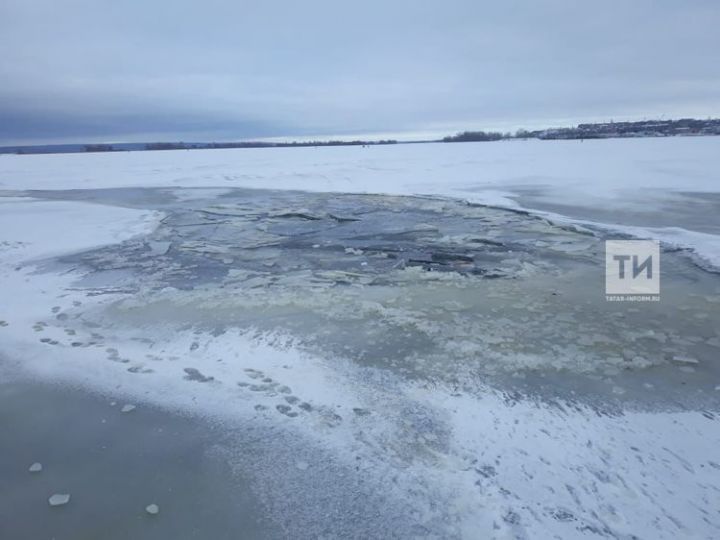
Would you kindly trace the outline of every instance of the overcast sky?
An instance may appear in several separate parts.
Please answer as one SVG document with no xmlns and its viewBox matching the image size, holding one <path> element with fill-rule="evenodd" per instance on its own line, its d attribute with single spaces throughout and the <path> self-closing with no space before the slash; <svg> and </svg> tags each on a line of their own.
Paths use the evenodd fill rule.
<svg viewBox="0 0 720 540">
<path fill-rule="evenodd" d="M 607 119 L 720 115 L 720 2 L 716 0 L 607 0 L 596 2 L 573 0 L 420 1 L 208 0 L 0 0 L 0 144 L 88 141 L 215 140 L 323 135 L 448 133 L 463 129 L 537 127 Z"/>
</svg>

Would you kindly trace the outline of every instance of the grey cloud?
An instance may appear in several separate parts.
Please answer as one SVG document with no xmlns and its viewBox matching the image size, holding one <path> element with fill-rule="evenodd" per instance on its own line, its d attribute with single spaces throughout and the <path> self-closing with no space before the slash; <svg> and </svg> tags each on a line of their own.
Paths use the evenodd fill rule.
<svg viewBox="0 0 720 540">
<path fill-rule="evenodd" d="M 0 6 L 0 139 L 4 143 L 82 140 L 143 140 L 154 134 L 171 140 L 224 139 L 342 133 L 421 131 L 509 126 L 614 117 L 713 115 L 720 113 L 720 32 L 720 9 L 715 1 L 638 0 L 591 3 L 567 0 L 483 2 L 475 0 L 436 2 L 366 0 L 362 2 L 315 1 L 291 2 L 186 1 L 157 2 L 90 0 L 4 0 Z"/>
</svg>

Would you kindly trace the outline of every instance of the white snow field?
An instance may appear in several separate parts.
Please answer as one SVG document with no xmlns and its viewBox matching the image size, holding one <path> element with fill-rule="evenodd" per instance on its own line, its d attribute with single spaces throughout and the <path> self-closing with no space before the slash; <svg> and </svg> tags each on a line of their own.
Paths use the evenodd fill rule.
<svg viewBox="0 0 720 540">
<path fill-rule="evenodd" d="M 632 231 L 694 248 L 717 265 L 719 251 L 717 221 L 713 236 L 686 224 L 685 214 L 669 224 L 656 215 L 657 210 L 667 211 L 684 193 L 719 194 L 720 139 L 713 137 L 587 140 L 583 141 L 512 141 L 492 143 L 418 144 L 366 147 L 338 147 L 63 154 L 26 156 L 0 155 L 0 189 L 23 190 L 177 186 L 205 188 L 240 187 L 334 192 L 443 195 L 503 206 L 518 206 L 517 198 L 530 190 L 535 195 L 527 207 L 542 211 L 545 203 L 579 210 L 572 218 L 588 219 L 583 210 L 602 208 L 619 213 L 601 223 L 643 226 Z M 621 223 L 626 211 L 649 218 L 646 223 Z M 682 209 L 692 215 L 705 209 L 693 206 Z"/>
<path fill-rule="evenodd" d="M 51 383 L 108 395 L 108 399 L 189 415 L 234 434 L 238 441 L 213 448 L 245 480 L 286 538 L 718 538 L 720 533 L 720 278 L 715 271 L 720 259 L 720 138 L 674 138 L 572 142 L 544 141 L 358 147 L 144 152 L 0 157 L 0 372 L 7 378 Z M 603 288 L 603 240 L 619 233 L 658 237 L 664 242 L 661 302 L 606 303 Z M 172 502 L 154 500 L 163 510 L 160 518 L 172 520 Z M 246 451 L 249 439 L 263 445 L 263 452 Z M 68 506 L 83 504 L 79 493 Z"/>
</svg>

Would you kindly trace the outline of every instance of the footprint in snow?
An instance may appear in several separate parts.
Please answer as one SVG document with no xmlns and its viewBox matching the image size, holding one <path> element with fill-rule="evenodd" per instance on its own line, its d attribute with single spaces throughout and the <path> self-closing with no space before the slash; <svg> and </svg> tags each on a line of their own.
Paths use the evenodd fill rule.
<svg viewBox="0 0 720 540">
<path fill-rule="evenodd" d="M 192 381 L 201 382 L 203 383 L 213 381 L 214 377 L 210 376 L 206 376 L 198 370 L 194 368 L 185 368 L 184 371 L 186 374 L 184 379 Z"/>
<path fill-rule="evenodd" d="M 291 409 L 293 408 L 288 405 L 283 404 L 279 404 L 275 407 L 280 413 L 285 415 L 289 417 L 297 417 L 298 415 L 299 414 Z"/>
</svg>

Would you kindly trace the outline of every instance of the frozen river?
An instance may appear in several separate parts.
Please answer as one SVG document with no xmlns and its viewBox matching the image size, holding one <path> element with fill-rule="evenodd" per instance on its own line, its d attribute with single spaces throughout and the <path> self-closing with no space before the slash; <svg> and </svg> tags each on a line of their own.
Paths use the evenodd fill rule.
<svg viewBox="0 0 720 540">
<path fill-rule="evenodd" d="M 137 538 L 498 537 L 714 538 L 720 533 L 720 416 L 720 276 L 717 271 L 720 212 L 715 138 L 688 140 L 431 145 L 386 148 L 253 150 L 64 156 L 2 156 L 0 163 L 0 292 L 4 301 L 0 313 L 0 407 L 9 436 L 0 441 L 0 472 L 8 481 L 0 489 L 0 531 L 4 536 Z M 606 302 L 604 287 L 604 241 L 637 236 L 662 240 L 661 301 L 639 303 Z M 68 505 L 50 509 L 47 497 L 70 491 Z M 143 511 L 152 502 L 162 509 L 156 517 Z M 26 472 L 34 461 L 44 463 L 41 473 Z"/>
</svg>

